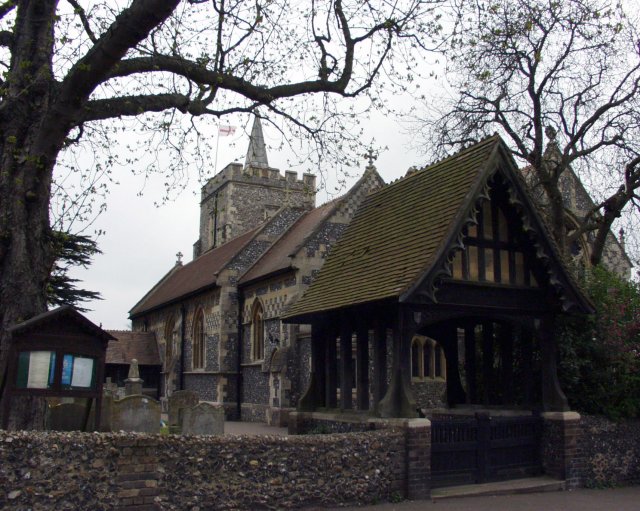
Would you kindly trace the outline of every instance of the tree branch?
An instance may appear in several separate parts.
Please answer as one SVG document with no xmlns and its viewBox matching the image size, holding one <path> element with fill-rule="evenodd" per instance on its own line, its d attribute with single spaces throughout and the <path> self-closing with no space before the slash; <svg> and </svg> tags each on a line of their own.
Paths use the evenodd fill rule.
<svg viewBox="0 0 640 511">
<path fill-rule="evenodd" d="M 130 7 L 122 12 L 108 29 L 85 55 L 71 69 L 61 84 L 57 105 L 53 110 L 53 117 L 49 121 L 71 121 L 76 115 L 82 104 L 95 89 L 98 85 L 107 79 L 109 73 L 128 51 L 147 37 L 151 30 L 160 25 L 168 18 L 178 4 L 180 0 L 134 0 Z"/>
<path fill-rule="evenodd" d="M 12 32 L 8 31 L 0 31 L 0 46 L 2 46 L 10 48 L 13 44 L 14 39 L 14 35 Z"/>
<path fill-rule="evenodd" d="M 160 112 L 165 110 L 174 108 L 184 112 L 189 111 L 191 106 L 192 114 L 198 110 L 197 103 L 192 103 L 189 97 L 181 94 L 157 94 L 151 95 L 130 96 L 107 99 L 94 100 L 87 102 L 82 115 L 78 121 L 78 125 L 88 121 L 93 121 L 125 116 L 136 116 L 146 112 Z"/>
<path fill-rule="evenodd" d="M 334 81 L 324 79 L 304 81 L 270 87 L 257 86 L 239 77 L 210 70 L 195 62 L 182 58 L 157 55 L 158 56 L 134 58 L 122 61 L 109 73 L 108 78 L 124 77 L 138 73 L 159 72 L 169 72 L 182 76 L 199 84 L 206 85 L 239 93 L 253 101 L 266 104 L 278 99 L 306 93 L 323 92 L 332 92 L 349 98 L 354 94 L 345 91 L 347 84 L 344 72 L 339 79 Z"/>
<path fill-rule="evenodd" d="M 1 5 L 0 6 L 0 19 L 4 18 L 4 17 L 16 7 L 16 0 L 8 0 Z"/>
<path fill-rule="evenodd" d="M 95 35 L 91 28 L 87 18 L 85 10 L 80 6 L 77 0 L 67 0 L 74 9 L 75 13 L 79 16 L 82 24 L 89 38 L 94 44 L 98 42 L 98 39 Z"/>
</svg>

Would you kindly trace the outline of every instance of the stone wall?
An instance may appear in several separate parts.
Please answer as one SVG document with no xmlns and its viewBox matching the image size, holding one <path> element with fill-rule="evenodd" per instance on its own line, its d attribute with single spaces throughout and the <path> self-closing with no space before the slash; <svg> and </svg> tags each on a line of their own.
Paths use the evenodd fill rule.
<svg viewBox="0 0 640 511">
<path fill-rule="evenodd" d="M 446 405 L 446 381 L 440 378 L 434 379 L 428 378 L 423 380 L 414 380 L 411 382 L 411 386 L 416 402 L 417 407 L 421 409 L 427 409 L 440 408 Z"/>
<path fill-rule="evenodd" d="M 542 455 L 544 472 L 552 477 L 565 480 L 568 489 L 580 486 L 593 487 L 614 486 L 640 483 L 640 420 L 626 421 L 615 423 L 602 417 L 582 416 L 574 412 L 551 412 L 543 414 L 544 424 L 542 443 Z"/>
<path fill-rule="evenodd" d="M 117 505 L 117 480 L 118 457 L 113 451 L 116 439 L 113 435 L 105 434 L 37 432 L 0 432 L 0 509 L 42 510 L 59 509 L 71 510 L 92 509 L 115 509 Z"/>
<path fill-rule="evenodd" d="M 139 511 L 157 509 L 175 510 L 196 509 L 275 509 L 369 503 L 392 500 L 407 494 L 407 446 L 410 438 L 418 439 L 406 431 L 385 430 L 350 435 L 322 435 L 295 437 L 250 437 L 170 436 L 118 433 L 0 432 L 0 509 L 44 510 L 54 509 L 77 510 L 94 509 Z M 424 464 L 424 456 L 418 456 L 418 463 Z"/>
<path fill-rule="evenodd" d="M 200 234 L 197 253 L 202 253 L 214 246 L 213 233 L 216 228 L 216 247 L 239 235 L 258 226 L 271 216 L 286 203 L 290 206 L 311 209 L 315 204 L 315 176 L 305 173 L 299 181 L 295 172 L 286 171 L 286 176 L 282 176 L 276 168 L 265 169 L 251 168 L 243 169 L 242 165 L 232 163 L 208 181 L 201 191 Z"/>
<path fill-rule="evenodd" d="M 634 484 L 640 484 L 640 420 L 633 420 L 614 423 L 602 417 L 588 416 L 582 416 L 581 425 L 580 450 L 583 457 L 582 468 L 582 485 L 589 487 L 612 486 Z"/>
<path fill-rule="evenodd" d="M 165 442 L 161 448 L 160 462 L 166 472 L 163 486 L 166 498 L 164 508 L 180 510 L 197 507 L 211 509 L 248 509 L 293 508 L 305 506 L 333 506 L 345 503 L 368 503 L 388 500 L 401 489 L 396 485 L 396 471 L 401 469 L 401 452 L 404 448 L 402 435 L 390 432 L 365 434 L 301 437 L 284 439 L 273 437 L 231 438 L 204 441 L 195 437 Z M 203 474 L 209 476 L 203 481 Z"/>
</svg>

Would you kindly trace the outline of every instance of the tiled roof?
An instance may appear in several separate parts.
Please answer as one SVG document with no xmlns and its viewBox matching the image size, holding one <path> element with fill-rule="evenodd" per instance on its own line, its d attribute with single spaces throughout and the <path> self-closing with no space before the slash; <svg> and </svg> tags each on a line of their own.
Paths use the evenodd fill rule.
<svg viewBox="0 0 640 511">
<path fill-rule="evenodd" d="M 155 336 L 154 332 L 140 332 L 109 330 L 108 332 L 117 340 L 108 342 L 106 357 L 106 364 L 130 364 L 132 359 L 136 359 L 140 365 L 160 365 L 161 363 Z"/>
<path fill-rule="evenodd" d="M 174 268 L 144 297 L 130 310 L 130 317 L 135 316 L 168 303 L 202 289 L 215 285 L 218 273 L 251 239 L 258 229 L 255 229 L 235 238 L 227 243 L 205 253 L 191 262 L 183 266 Z"/>
<path fill-rule="evenodd" d="M 335 199 L 304 214 L 295 223 L 244 275 L 239 282 L 240 286 L 260 278 L 273 274 L 291 267 L 292 260 L 291 256 L 295 254 L 310 235 L 332 214 L 339 203 L 341 199 Z"/>
<path fill-rule="evenodd" d="M 93 336 L 104 341 L 110 341 L 114 338 L 108 332 L 92 322 L 73 307 L 69 305 L 64 305 L 52 310 L 42 313 L 14 326 L 6 329 L 12 336 L 24 335 L 34 330 L 42 330 L 46 329 L 48 324 L 57 321 L 73 324 Z"/>
<path fill-rule="evenodd" d="M 440 252 L 448 243 L 452 230 L 471 205 L 471 199 L 475 196 L 484 169 L 491 165 L 492 157 L 502 143 L 499 137 L 494 136 L 439 162 L 409 175 L 391 184 L 368 197 L 339 242 L 332 250 L 317 278 L 301 299 L 290 308 L 285 317 L 292 317 L 400 296 L 410 287 L 435 263 Z"/>
</svg>

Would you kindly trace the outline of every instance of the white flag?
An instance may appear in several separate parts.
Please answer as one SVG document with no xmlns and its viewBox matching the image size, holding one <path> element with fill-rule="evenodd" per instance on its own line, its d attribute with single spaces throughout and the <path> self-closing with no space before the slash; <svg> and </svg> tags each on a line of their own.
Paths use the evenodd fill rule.
<svg viewBox="0 0 640 511">
<path fill-rule="evenodd" d="M 219 126 L 219 136 L 229 136 L 234 134 L 236 130 L 236 126 Z"/>
</svg>

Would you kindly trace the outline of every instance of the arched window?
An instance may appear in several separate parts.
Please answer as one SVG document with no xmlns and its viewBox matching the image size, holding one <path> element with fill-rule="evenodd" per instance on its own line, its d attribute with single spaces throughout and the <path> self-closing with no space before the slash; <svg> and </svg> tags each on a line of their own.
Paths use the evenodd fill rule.
<svg viewBox="0 0 640 511">
<path fill-rule="evenodd" d="M 411 375 L 413 379 L 438 378 L 446 379 L 446 362 L 444 352 L 438 343 L 434 340 L 426 337 L 417 336 L 413 338 L 411 348 Z"/>
<path fill-rule="evenodd" d="M 167 321 L 165 325 L 164 335 L 165 345 L 165 369 L 168 370 L 174 356 L 175 343 L 174 340 L 175 320 L 172 315 Z"/>
<path fill-rule="evenodd" d="M 251 357 L 253 361 L 260 361 L 264 359 L 264 323 L 263 319 L 264 313 L 262 305 L 257 299 L 254 303 L 252 311 L 251 336 Z"/>
<path fill-rule="evenodd" d="M 194 320 L 192 343 L 192 365 L 193 369 L 200 369 L 204 368 L 205 356 L 205 340 L 204 317 L 204 313 L 202 309 L 199 309 L 196 313 Z"/>
</svg>

